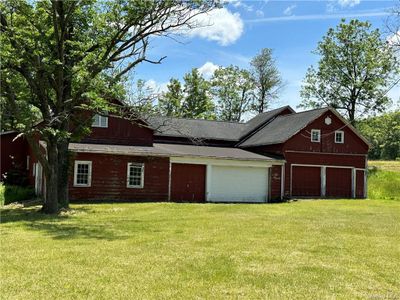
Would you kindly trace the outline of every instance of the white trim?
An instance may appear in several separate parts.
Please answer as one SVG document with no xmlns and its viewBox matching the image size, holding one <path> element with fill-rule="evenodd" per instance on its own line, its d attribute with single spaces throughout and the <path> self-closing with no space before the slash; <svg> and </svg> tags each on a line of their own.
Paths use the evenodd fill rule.
<svg viewBox="0 0 400 300">
<path fill-rule="evenodd" d="M 302 166 L 319 167 L 336 168 L 347 168 L 351 169 L 355 167 L 351 166 L 345 166 L 329 165 L 322 165 L 306 164 L 291 164 L 291 166 Z"/>
<path fill-rule="evenodd" d="M 127 184 L 126 187 L 129 188 L 143 188 L 144 186 L 144 167 L 145 169 L 144 163 L 140 163 L 130 162 L 128 163 L 127 164 L 127 181 L 126 179 Z M 131 185 L 129 184 L 130 168 L 132 166 L 140 167 L 141 169 L 141 181 L 140 185 Z"/>
<path fill-rule="evenodd" d="M 344 131 L 342 130 L 336 130 L 334 136 L 334 142 L 338 144 L 344 144 L 345 134 L 344 136 Z M 337 134 L 341 134 L 341 139 L 340 143 L 338 140 L 337 142 L 336 136 Z"/>
<path fill-rule="evenodd" d="M 351 191 L 352 198 L 356 198 L 356 170 L 357 169 L 353 168 L 351 174 L 351 178 L 352 182 Z"/>
<path fill-rule="evenodd" d="M 206 166 L 206 177 L 205 196 L 205 201 L 208 202 L 211 197 L 211 191 L 212 173 L 212 165 L 208 164 Z"/>
<path fill-rule="evenodd" d="M 171 157 L 170 160 L 172 163 L 193 164 L 198 164 L 205 165 L 209 164 L 213 165 L 226 166 L 250 167 L 270 167 L 273 165 L 282 165 L 285 163 L 282 161 L 256 161 L 252 160 L 248 161 L 229 159 L 211 158 L 189 157 Z"/>
<path fill-rule="evenodd" d="M 76 187 L 91 187 L 92 171 L 92 161 L 89 161 L 75 160 L 74 165 L 74 182 L 73 186 Z M 87 164 L 88 166 L 88 184 L 78 184 L 77 181 L 77 168 L 78 164 Z"/>
<path fill-rule="evenodd" d="M 295 153 L 303 153 L 312 154 L 323 155 L 321 154 L 330 155 L 347 156 L 362 156 L 367 157 L 367 154 L 348 153 L 340 153 L 324 152 L 306 151 L 288 150 L 284 151 L 286 152 Z"/>
<path fill-rule="evenodd" d="M 93 117 L 92 127 L 99 128 L 108 128 L 108 116 L 99 115 L 100 114 L 95 114 Z M 95 120 L 95 119 L 98 115 L 99 118 L 99 124 L 94 124 Z M 102 118 L 106 119 L 105 120 L 105 124 L 106 125 L 102 126 Z"/>
<path fill-rule="evenodd" d="M 322 166 L 321 169 L 321 197 L 325 197 L 326 195 L 326 166 Z"/>
<path fill-rule="evenodd" d="M 320 143 L 321 141 L 321 130 L 319 129 L 311 129 L 311 136 L 310 138 L 311 142 L 316 143 Z M 313 140 L 313 135 L 314 133 L 318 133 L 318 140 Z"/>
</svg>

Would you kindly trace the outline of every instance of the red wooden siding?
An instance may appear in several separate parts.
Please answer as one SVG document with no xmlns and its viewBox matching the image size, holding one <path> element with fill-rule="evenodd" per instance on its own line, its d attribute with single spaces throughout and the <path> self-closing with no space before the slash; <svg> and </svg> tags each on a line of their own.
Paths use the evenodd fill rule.
<svg viewBox="0 0 400 300">
<path fill-rule="evenodd" d="M 283 151 L 293 150 L 300 151 L 305 151 L 329 153 L 361 154 L 368 154 L 368 145 L 361 139 L 335 115 L 328 111 L 307 126 L 291 138 L 284 144 Z M 312 129 L 317 129 L 321 130 L 321 142 L 317 143 L 311 142 L 310 133 Z M 334 133 L 338 130 L 344 131 L 344 144 L 335 143 L 334 138 Z M 333 122 L 329 125 L 325 125 L 325 118 L 329 116 Z"/>
<path fill-rule="evenodd" d="M 26 166 L 28 151 L 28 143 L 24 138 L 20 137 L 14 140 L 19 133 L 11 133 L 7 134 L 1 134 L 0 151 L 1 155 L 0 168 L 0 175 L 3 176 L 4 174 L 12 169 L 18 169 L 16 170 L 26 171 L 27 164 Z"/>
<path fill-rule="evenodd" d="M 320 167 L 311 167 L 297 166 L 293 166 L 292 173 L 293 178 L 292 183 L 292 196 L 309 197 L 319 197 L 321 194 L 321 171 Z"/>
<path fill-rule="evenodd" d="M 356 173 L 356 198 L 363 198 L 365 197 L 364 192 L 364 171 L 362 170 L 357 170 Z"/>
<path fill-rule="evenodd" d="M 70 200 L 114 200 L 137 201 L 168 201 L 169 165 L 169 158 L 144 157 L 100 154 L 79 153 L 73 158 L 76 160 L 83 160 L 92 161 L 92 176 L 91 187 L 73 187 L 73 170 L 71 170 L 70 183 Z M 144 163 L 144 188 L 127 188 L 127 164 L 130 162 Z M 71 169 L 73 169 L 74 161 L 71 161 Z"/>
<path fill-rule="evenodd" d="M 270 193 L 271 201 L 276 200 L 281 198 L 281 166 L 277 165 L 273 165 L 271 169 Z"/>
<path fill-rule="evenodd" d="M 173 163 L 171 170 L 171 201 L 182 202 L 205 202 L 205 189 L 206 167 L 205 165 L 187 164 L 179 164 Z"/>
<path fill-rule="evenodd" d="M 346 168 L 326 168 L 326 197 L 332 197 L 339 198 L 337 197 L 351 198 L 352 196 L 351 190 L 352 184 L 352 169 Z"/>
<path fill-rule="evenodd" d="M 153 131 L 146 127 L 142 127 L 127 120 L 115 117 L 108 117 L 108 128 L 92 127 L 92 131 L 89 136 L 84 138 L 81 142 L 84 143 L 115 144 L 124 145 L 135 145 L 152 146 L 153 140 Z"/>
</svg>

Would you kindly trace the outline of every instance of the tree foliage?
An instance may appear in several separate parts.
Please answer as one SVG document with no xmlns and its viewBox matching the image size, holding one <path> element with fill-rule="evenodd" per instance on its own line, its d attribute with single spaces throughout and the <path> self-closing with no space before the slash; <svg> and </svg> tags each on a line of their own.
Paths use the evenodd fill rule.
<svg viewBox="0 0 400 300">
<path fill-rule="evenodd" d="M 363 119 L 357 122 L 357 127 L 363 135 L 365 137 L 371 142 L 372 146 L 369 153 L 369 157 L 372 159 L 383 159 L 392 160 L 400 158 L 400 110 L 395 112 L 387 113 L 380 116 L 372 117 Z"/>
<path fill-rule="evenodd" d="M 164 57 L 154 59 L 148 58 L 147 51 L 151 37 L 168 35 L 182 29 L 190 29 L 197 24 L 192 20 L 198 15 L 206 12 L 218 5 L 217 1 L 205 0 L 182 1 L 174 0 L 159 1 L 145 0 L 105 0 L 49 1 L 7 0 L 0 3 L 0 22 L 1 68 L 2 78 L 1 101 L 11 112 L 19 129 L 26 137 L 43 167 L 46 183 L 46 194 L 43 212 L 56 213 L 59 208 L 68 206 L 68 145 L 70 141 L 88 133 L 92 119 L 86 115 L 100 112 L 118 113 L 114 107 L 109 104 L 111 99 L 124 97 L 120 82 L 128 72 L 142 62 L 160 63 Z M 34 139 L 39 136 L 45 143 L 45 151 L 41 150 Z M 41 120 L 40 126 L 34 126 L 34 120 Z"/>
<path fill-rule="evenodd" d="M 254 91 L 255 85 L 252 77 L 249 71 L 240 68 L 232 65 L 225 68 L 220 67 L 215 71 L 213 76 L 211 79 L 212 93 L 216 102 L 216 113 L 217 119 L 225 121 L 241 121 L 244 114 L 252 109 L 254 102 Z"/>
<path fill-rule="evenodd" d="M 278 97 L 280 90 L 284 87 L 283 82 L 280 74 L 276 66 L 276 63 L 272 55 L 272 49 L 267 48 L 263 48 L 251 61 L 251 73 L 256 86 L 256 102 L 254 105 L 253 110 L 259 113 L 265 112 L 269 107 L 272 101 Z"/>
<path fill-rule="evenodd" d="M 184 97 L 182 105 L 181 114 L 182 117 L 187 118 L 212 119 L 214 118 L 214 106 L 210 96 L 210 86 L 208 81 L 204 79 L 197 69 L 193 68 L 189 73 L 185 74 L 184 79 Z"/>
<path fill-rule="evenodd" d="M 161 94 L 158 105 L 158 109 L 160 113 L 165 116 L 173 117 L 177 117 L 181 116 L 182 108 L 182 102 L 184 98 L 183 90 L 181 84 L 179 80 L 174 78 L 171 78 L 167 87 L 167 91 Z"/>
<path fill-rule="evenodd" d="M 335 29 L 330 28 L 319 44 L 315 52 L 320 58 L 317 69 L 312 66 L 308 69 L 302 88 L 301 93 L 303 100 L 300 106 L 304 108 L 309 107 L 313 108 L 328 105 L 345 113 L 350 122 L 354 124 L 355 119 L 361 115 L 384 111 L 390 101 L 387 95 L 388 90 L 393 86 L 394 78 L 399 66 L 392 49 L 382 38 L 378 29 L 373 30 L 370 23 L 352 20 L 348 23 L 343 20 Z"/>
</svg>

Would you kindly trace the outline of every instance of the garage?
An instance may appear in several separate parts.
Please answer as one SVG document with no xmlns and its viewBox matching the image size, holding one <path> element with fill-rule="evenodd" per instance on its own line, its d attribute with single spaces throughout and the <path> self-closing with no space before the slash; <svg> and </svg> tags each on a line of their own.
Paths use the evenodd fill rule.
<svg viewBox="0 0 400 300">
<path fill-rule="evenodd" d="M 344 198 L 352 198 L 352 168 L 342 168 L 326 167 L 326 197 L 339 198 L 343 197 Z"/>
<path fill-rule="evenodd" d="M 213 180 L 209 180 L 208 197 L 208 202 L 266 202 L 268 195 L 268 168 L 262 167 L 248 167 L 226 166 L 210 166 L 209 173 Z"/>
<path fill-rule="evenodd" d="M 180 202 L 205 202 L 205 188 L 206 166 L 198 164 L 185 164 L 173 163 L 171 166 L 171 201 Z"/>
<path fill-rule="evenodd" d="M 301 197 L 321 197 L 321 168 L 318 166 L 292 166 L 292 176 L 291 180 L 292 184 L 292 196 Z"/>
</svg>

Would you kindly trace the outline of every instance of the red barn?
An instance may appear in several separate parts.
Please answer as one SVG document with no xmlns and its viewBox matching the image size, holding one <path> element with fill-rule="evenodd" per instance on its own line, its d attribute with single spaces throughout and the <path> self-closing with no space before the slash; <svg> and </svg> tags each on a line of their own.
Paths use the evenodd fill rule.
<svg viewBox="0 0 400 300">
<path fill-rule="evenodd" d="M 341 198 L 366 198 L 367 179 L 366 175 L 368 142 L 332 108 L 325 108 L 296 113 L 292 108 L 287 106 L 258 115 L 245 123 L 185 119 L 162 117 L 152 117 L 144 121 L 144 127 L 116 117 L 94 116 L 92 134 L 78 143 L 70 143 L 70 150 L 73 154 L 69 186 L 70 200 L 174 201 L 179 202 L 267 202 L 279 200 L 284 197 Z M 40 193 L 41 179 L 41 165 L 33 158 L 28 159 L 31 181 Z M 4 141 L 2 134 L 2 153 L 15 152 L 17 148 L 15 142 Z M 7 170 L 2 167 L 1 174 Z M 28 148 L 24 153 L 30 153 Z"/>
</svg>

